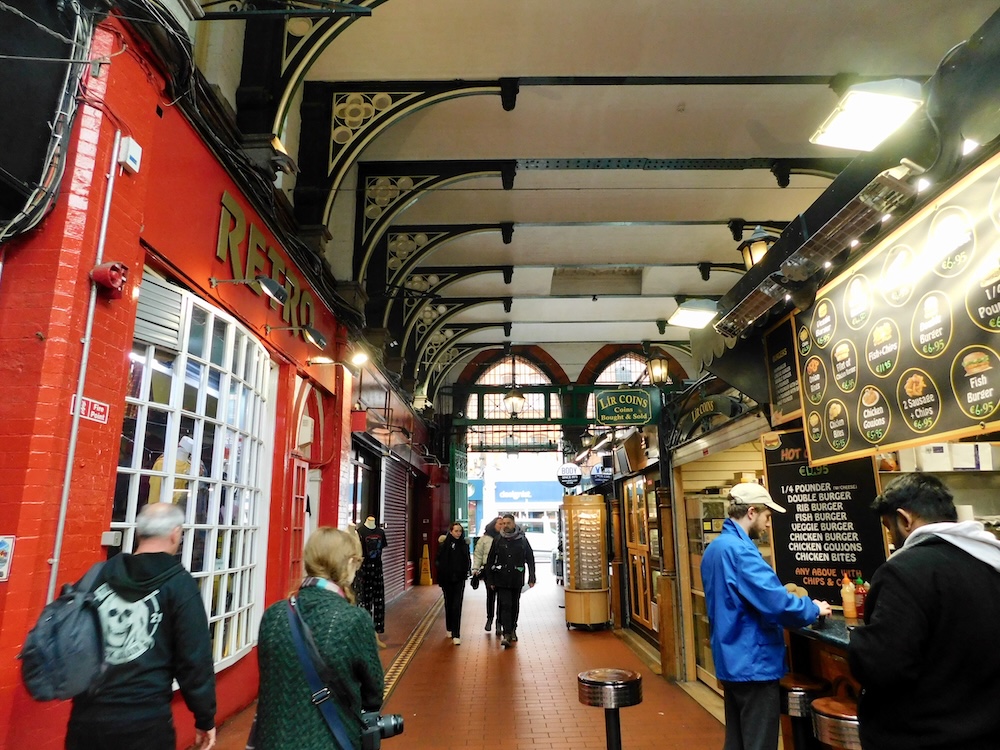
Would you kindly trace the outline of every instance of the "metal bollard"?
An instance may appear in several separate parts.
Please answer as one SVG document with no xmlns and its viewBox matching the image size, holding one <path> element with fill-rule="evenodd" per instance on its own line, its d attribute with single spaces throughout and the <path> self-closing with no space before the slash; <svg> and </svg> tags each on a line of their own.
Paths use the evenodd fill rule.
<svg viewBox="0 0 1000 750">
<path fill-rule="evenodd" d="M 585 705 L 605 708 L 605 718 L 607 742 L 607 750 L 621 750 L 621 730 L 619 708 L 640 704 L 642 700 L 642 692 L 641 675 L 636 672 L 612 668 L 601 668 L 583 672 L 578 675 L 578 696 L 581 703 Z"/>
</svg>

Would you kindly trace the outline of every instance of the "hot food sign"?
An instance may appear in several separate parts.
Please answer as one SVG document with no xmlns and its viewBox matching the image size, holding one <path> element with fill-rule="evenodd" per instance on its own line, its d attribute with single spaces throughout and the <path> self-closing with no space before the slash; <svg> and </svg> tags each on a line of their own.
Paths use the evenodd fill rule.
<svg viewBox="0 0 1000 750">
<path fill-rule="evenodd" d="M 795 341 L 806 444 L 812 464 L 822 464 L 939 438 L 977 434 L 1000 427 L 1000 158 L 993 158 L 887 238 L 847 273 L 819 291 L 813 307 L 795 317 Z"/>
</svg>

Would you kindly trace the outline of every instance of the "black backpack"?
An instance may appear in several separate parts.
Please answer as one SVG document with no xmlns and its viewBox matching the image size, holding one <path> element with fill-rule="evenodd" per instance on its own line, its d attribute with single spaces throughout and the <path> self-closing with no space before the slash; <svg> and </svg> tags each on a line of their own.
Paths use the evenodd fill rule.
<svg viewBox="0 0 1000 750">
<path fill-rule="evenodd" d="M 45 606 L 34 627 L 28 634 L 20 655 L 22 679 L 31 697 L 37 701 L 65 700 L 87 692 L 96 690 L 106 669 L 104 642 L 97 604 L 92 589 L 105 562 L 99 562 L 93 566 L 76 585 L 65 584 L 59 597 Z"/>
</svg>

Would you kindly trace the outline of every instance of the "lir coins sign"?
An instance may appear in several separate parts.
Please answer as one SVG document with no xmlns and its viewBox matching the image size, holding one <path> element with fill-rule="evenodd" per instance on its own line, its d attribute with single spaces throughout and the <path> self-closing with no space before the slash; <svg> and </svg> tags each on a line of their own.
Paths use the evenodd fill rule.
<svg viewBox="0 0 1000 750">
<path fill-rule="evenodd" d="M 626 425 L 645 425 L 652 421 L 652 399 L 647 391 L 640 389 L 615 389 L 617 390 L 600 391 L 595 393 L 596 419 L 598 424 L 609 426 Z"/>
</svg>

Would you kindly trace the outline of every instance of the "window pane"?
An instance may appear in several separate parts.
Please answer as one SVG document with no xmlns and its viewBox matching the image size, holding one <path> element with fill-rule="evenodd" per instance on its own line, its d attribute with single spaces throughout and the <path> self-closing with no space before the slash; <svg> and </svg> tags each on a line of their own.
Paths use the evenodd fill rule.
<svg viewBox="0 0 1000 750">
<path fill-rule="evenodd" d="M 220 386 L 222 375 L 219 370 L 210 367 L 208 375 L 208 383 L 205 395 L 205 415 L 213 420 L 219 417 L 218 411 L 220 391 Z"/>
<path fill-rule="evenodd" d="M 225 361 L 226 346 L 225 345 L 227 329 L 227 324 L 217 316 L 214 322 L 213 332 L 211 346 L 211 363 L 218 365 L 223 365 Z"/>
<path fill-rule="evenodd" d="M 157 349 L 152 368 L 150 390 L 150 401 L 160 404 L 168 404 L 170 401 L 174 368 L 174 355 Z"/>
<path fill-rule="evenodd" d="M 147 347 L 143 346 L 136 346 L 130 354 L 129 359 L 129 368 L 128 381 L 126 391 L 126 398 L 136 399 L 141 398 Z"/>
<path fill-rule="evenodd" d="M 202 389 L 202 377 L 203 367 L 196 362 L 188 361 L 186 369 L 186 374 L 184 384 L 184 390 L 182 408 L 188 411 L 195 412 L 199 410 L 199 395 Z"/>
<path fill-rule="evenodd" d="M 188 345 L 188 352 L 193 355 L 202 358 L 205 356 L 206 332 L 208 320 L 208 312 L 200 308 L 195 307 L 192 311 Z"/>
</svg>

